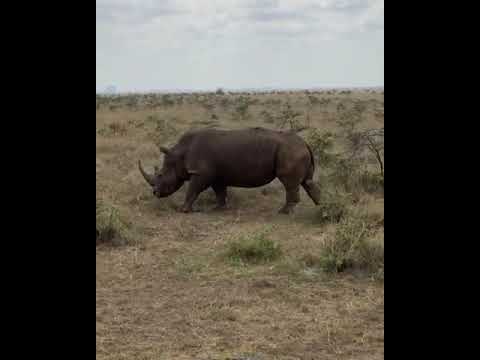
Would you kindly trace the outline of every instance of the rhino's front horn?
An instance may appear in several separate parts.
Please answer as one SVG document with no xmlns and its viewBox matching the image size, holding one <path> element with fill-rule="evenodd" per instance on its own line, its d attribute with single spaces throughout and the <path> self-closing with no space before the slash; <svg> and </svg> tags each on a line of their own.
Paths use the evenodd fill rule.
<svg viewBox="0 0 480 360">
<path fill-rule="evenodd" d="M 155 185 L 154 176 L 153 176 L 149 174 L 144 170 L 140 160 L 138 162 L 138 166 L 141 173 L 145 179 L 152 187 Z"/>
</svg>

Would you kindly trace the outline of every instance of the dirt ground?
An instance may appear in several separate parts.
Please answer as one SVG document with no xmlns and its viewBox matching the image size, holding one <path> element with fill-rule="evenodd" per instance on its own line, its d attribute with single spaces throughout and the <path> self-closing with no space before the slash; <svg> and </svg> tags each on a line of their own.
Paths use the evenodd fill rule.
<svg viewBox="0 0 480 360">
<path fill-rule="evenodd" d="M 361 274 L 350 273 L 334 275 L 295 266 L 295 260 L 314 253 L 324 239 L 333 229 L 335 225 L 317 225 L 311 220 L 316 207 L 302 190 L 301 201 L 294 214 L 288 216 L 276 214 L 284 199 L 283 189 L 278 181 L 257 189 L 229 189 L 229 208 L 222 212 L 213 212 L 214 196 L 210 190 L 202 194 L 195 206 L 198 211 L 187 215 L 176 211 L 182 203 L 185 187 L 168 199 L 161 200 L 153 198 L 151 191 L 137 170 L 138 158 L 149 169 L 161 164 L 162 157 L 155 144 L 159 137 L 164 145 L 173 144 L 180 134 L 191 127 L 214 126 L 233 128 L 252 126 L 275 127 L 262 114 L 262 110 L 277 114 L 281 105 L 274 101 L 288 102 L 302 113 L 303 120 L 318 128 L 335 130 L 336 112 L 340 103 L 363 103 L 367 108 L 364 126 L 383 124 L 383 115 L 378 116 L 378 108 L 383 106 L 383 93 L 356 92 L 349 94 L 319 94 L 318 99 L 332 99 L 323 105 L 306 106 L 306 94 L 249 95 L 259 101 L 249 107 L 249 118 L 237 119 L 229 106 L 222 106 L 216 98 L 212 100 L 213 106 L 201 105 L 192 101 L 174 105 L 119 107 L 97 106 L 96 121 L 96 159 L 97 197 L 114 204 L 131 225 L 134 240 L 127 246 L 116 247 L 96 246 L 96 359 L 384 359 L 384 284 Z M 221 256 L 228 241 L 264 231 L 280 245 L 284 255 L 281 260 L 264 265 L 236 266 L 225 261 Z M 371 211 L 383 214 L 383 197 L 365 195 L 360 201 Z"/>
</svg>

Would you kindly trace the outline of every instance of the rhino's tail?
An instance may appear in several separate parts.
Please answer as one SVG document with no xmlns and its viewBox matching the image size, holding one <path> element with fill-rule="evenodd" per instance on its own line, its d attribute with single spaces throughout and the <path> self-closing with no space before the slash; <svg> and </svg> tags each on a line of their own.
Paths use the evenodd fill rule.
<svg viewBox="0 0 480 360">
<path fill-rule="evenodd" d="M 309 168 L 306 176 L 303 182 L 302 181 L 302 186 L 312 200 L 316 205 L 320 205 L 320 191 L 317 185 L 313 182 L 313 177 L 315 170 L 315 162 L 312 150 L 308 144 L 306 145 L 310 154 L 310 159 L 311 159 Z"/>
<path fill-rule="evenodd" d="M 314 157 L 313 152 L 310 146 L 306 143 L 307 148 L 310 154 L 310 167 L 307 174 L 306 179 L 312 179 L 315 171 L 315 161 Z"/>
</svg>

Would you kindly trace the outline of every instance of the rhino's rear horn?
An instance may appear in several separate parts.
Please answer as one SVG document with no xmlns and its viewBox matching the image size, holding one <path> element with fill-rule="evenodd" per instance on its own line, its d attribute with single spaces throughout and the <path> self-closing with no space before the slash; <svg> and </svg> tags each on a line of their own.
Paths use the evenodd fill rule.
<svg viewBox="0 0 480 360">
<path fill-rule="evenodd" d="M 144 170 L 140 160 L 138 162 L 138 166 L 141 173 L 145 179 L 152 187 L 155 185 L 154 176 L 153 176 L 149 174 Z"/>
</svg>

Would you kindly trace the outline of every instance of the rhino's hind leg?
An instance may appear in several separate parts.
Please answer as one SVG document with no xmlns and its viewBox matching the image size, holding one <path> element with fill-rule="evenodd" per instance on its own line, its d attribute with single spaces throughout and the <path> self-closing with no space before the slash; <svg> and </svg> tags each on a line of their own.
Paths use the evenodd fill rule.
<svg viewBox="0 0 480 360">
<path fill-rule="evenodd" d="M 309 180 L 305 180 L 302 184 L 302 186 L 312 200 L 315 204 L 315 205 L 319 205 L 320 201 L 320 191 L 316 184 L 310 179 Z"/>
<path fill-rule="evenodd" d="M 226 208 L 227 187 L 225 185 L 215 184 L 212 187 L 216 195 L 217 205 L 214 209 L 215 210 L 222 210 Z"/>
<path fill-rule="evenodd" d="M 294 208 L 300 201 L 299 189 L 299 185 L 293 186 L 287 186 L 284 182 L 284 184 L 286 191 L 286 202 L 284 206 L 279 210 L 279 213 L 284 214 L 288 214 L 292 213 Z"/>
</svg>

